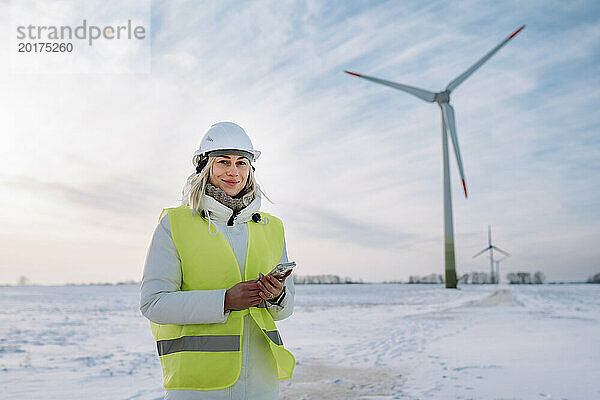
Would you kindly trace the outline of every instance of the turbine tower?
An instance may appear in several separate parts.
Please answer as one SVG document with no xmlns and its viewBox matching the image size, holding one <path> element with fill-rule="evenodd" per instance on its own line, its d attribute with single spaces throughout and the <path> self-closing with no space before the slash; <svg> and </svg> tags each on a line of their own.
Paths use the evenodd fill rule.
<svg viewBox="0 0 600 400">
<path fill-rule="evenodd" d="M 497 283 L 501 282 L 500 281 L 500 277 L 499 268 L 500 262 L 501 262 L 507 259 L 510 256 L 506 256 L 498 260 L 495 260 L 496 270 Z"/>
<path fill-rule="evenodd" d="M 487 247 L 473 256 L 475 258 L 480 255 L 489 250 L 490 254 L 491 278 L 491 283 L 499 283 L 499 276 L 495 277 L 494 270 L 494 262 L 493 251 L 495 250 L 505 255 L 505 257 L 497 262 L 498 263 L 511 255 L 503 250 L 497 247 L 492 244 L 491 233 L 491 227 L 492 226 L 488 225 L 488 247 Z M 497 266 L 499 270 L 499 266 L 497 265 Z"/>
<path fill-rule="evenodd" d="M 456 131 L 455 123 L 454 110 L 450 103 L 450 95 L 456 88 L 521 31 L 526 27 L 523 25 L 485 55 L 468 69 L 449 83 L 444 91 L 435 93 L 422 89 L 344 70 L 344 72 L 364 79 L 409 93 L 427 102 L 435 102 L 439 105 L 442 115 L 442 148 L 443 158 L 442 169 L 443 177 L 444 211 L 445 271 L 445 288 L 456 288 L 457 282 L 455 263 L 453 224 L 448 149 L 448 133 L 451 138 L 465 195 L 467 198 L 467 190 Z"/>
</svg>

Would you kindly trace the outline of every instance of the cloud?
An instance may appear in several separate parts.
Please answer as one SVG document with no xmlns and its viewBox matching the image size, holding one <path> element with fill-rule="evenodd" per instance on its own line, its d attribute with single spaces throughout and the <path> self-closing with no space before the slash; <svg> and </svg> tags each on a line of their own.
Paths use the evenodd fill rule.
<svg viewBox="0 0 600 400">
<path fill-rule="evenodd" d="M 115 177 L 105 182 L 99 182 L 77 187 L 63 183 L 43 181 L 30 177 L 21 176 L 1 179 L 0 185 L 12 190 L 19 190 L 28 192 L 45 201 L 69 202 L 69 206 L 82 207 L 94 210 L 106 211 L 125 214 L 146 214 L 157 210 L 160 206 L 160 200 L 164 200 L 168 196 L 153 185 L 140 182 L 130 177 L 123 176 Z"/>
<path fill-rule="evenodd" d="M 417 243 L 421 243 L 423 239 L 413 234 L 402 232 L 398 229 L 380 226 L 369 219 L 369 212 L 359 211 L 352 215 L 347 216 L 333 210 L 323 207 L 308 206 L 304 204 L 289 204 L 285 206 L 290 210 L 287 214 L 291 223 L 295 224 L 295 229 L 300 231 L 307 236 L 322 238 L 334 243 L 343 242 L 367 248 L 383 248 L 406 249 Z"/>
</svg>

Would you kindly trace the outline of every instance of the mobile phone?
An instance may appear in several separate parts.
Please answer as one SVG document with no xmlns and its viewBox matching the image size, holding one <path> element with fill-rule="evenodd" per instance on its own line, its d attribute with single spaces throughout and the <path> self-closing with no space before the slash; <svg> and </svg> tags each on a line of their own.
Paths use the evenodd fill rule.
<svg viewBox="0 0 600 400">
<path fill-rule="evenodd" d="M 296 265 L 297 264 L 293 261 L 291 262 L 281 263 L 276 265 L 276 267 L 268 274 L 278 279 L 281 279 L 288 271 L 293 269 Z"/>
</svg>

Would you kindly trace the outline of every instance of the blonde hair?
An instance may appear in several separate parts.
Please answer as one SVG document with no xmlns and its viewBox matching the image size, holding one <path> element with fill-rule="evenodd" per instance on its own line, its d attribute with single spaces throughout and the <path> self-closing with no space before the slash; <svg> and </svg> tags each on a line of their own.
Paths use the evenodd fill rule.
<svg viewBox="0 0 600 400">
<path fill-rule="evenodd" d="M 194 214 L 200 214 L 202 210 L 201 207 L 203 197 L 206 195 L 206 185 L 210 178 L 210 174 L 213 165 L 217 157 L 209 156 L 206 166 L 198 173 L 194 173 L 188 177 L 183 190 L 182 205 L 188 205 Z M 250 166 L 248 179 L 246 185 L 242 191 L 244 194 L 253 193 L 254 199 L 259 194 L 263 195 L 268 201 L 272 202 L 269 198 L 260 188 L 256 181 L 253 168 L 254 167 Z"/>
</svg>

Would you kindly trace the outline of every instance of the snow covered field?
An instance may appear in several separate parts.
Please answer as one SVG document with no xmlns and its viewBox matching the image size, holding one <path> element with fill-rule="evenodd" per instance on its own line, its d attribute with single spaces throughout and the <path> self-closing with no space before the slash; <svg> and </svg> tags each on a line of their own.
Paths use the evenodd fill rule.
<svg viewBox="0 0 600 400">
<path fill-rule="evenodd" d="M 361 285 L 297 285 L 297 309 L 290 319 L 278 323 L 285 343 L 297 358 L 295 377 L 281 384 L 282 399 L 600 399 L 600 285 L 552 285 L 530 286 L 461 286 L 461 290 L 446 290 L 440 285 L 365 284 Z M 40 399 L 157 399 L 162 397 L 160 366 L 147 322 L 138 312 L 138 286 L 0 287 L 0 386 L 3 398 Z"/>
</svg>

